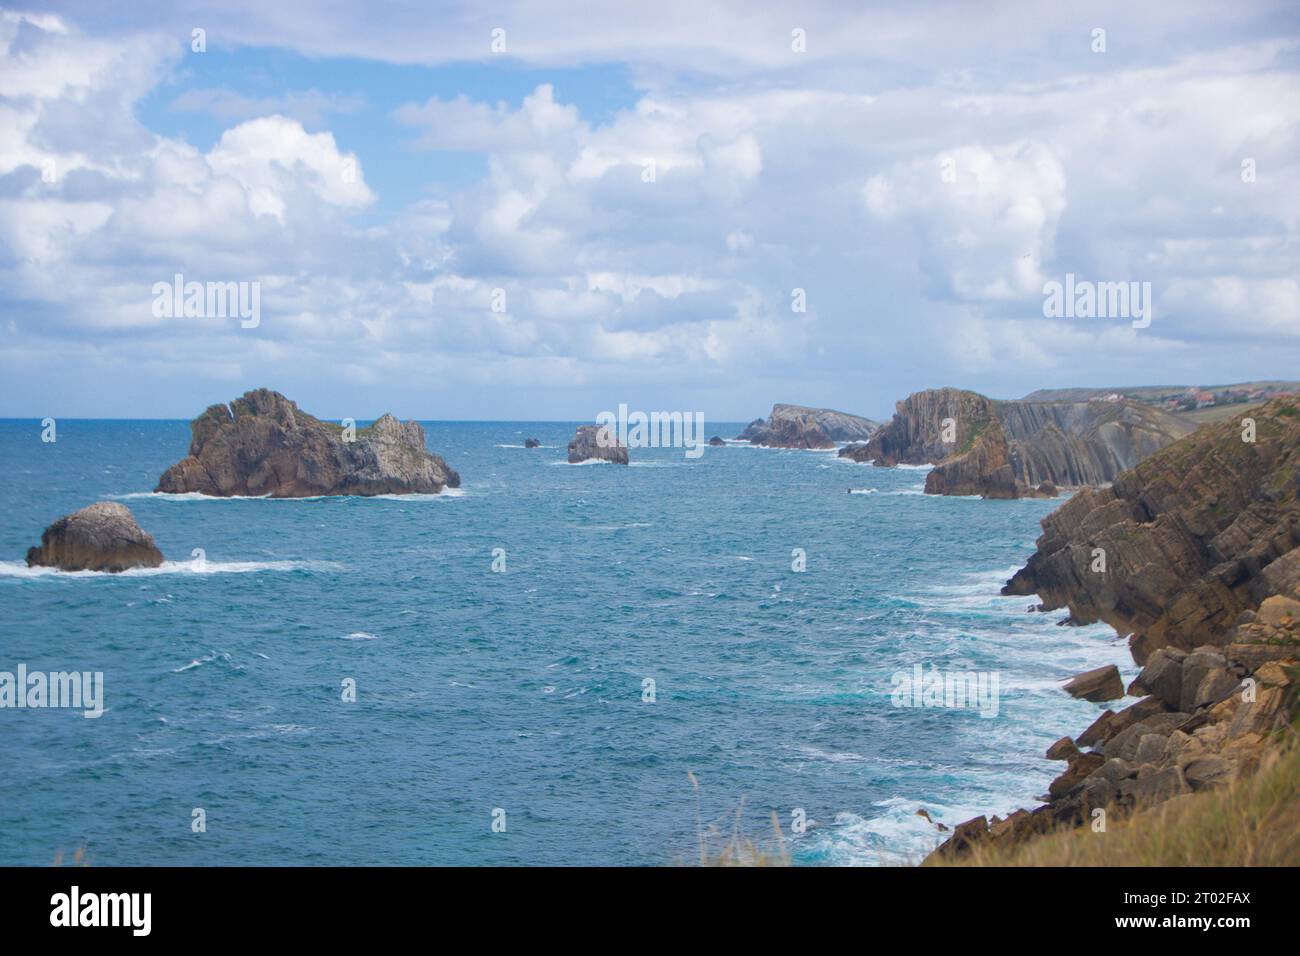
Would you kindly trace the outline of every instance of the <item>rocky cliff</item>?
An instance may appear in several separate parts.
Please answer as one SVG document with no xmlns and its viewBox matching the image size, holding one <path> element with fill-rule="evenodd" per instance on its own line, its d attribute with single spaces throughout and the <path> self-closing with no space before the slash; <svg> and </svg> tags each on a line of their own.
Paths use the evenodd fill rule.
<svg viewBox="0 0 1300 956">
<path fill-rule="evenodd" d="M 225 405 L 213 405 L 191 423 L 192 438 L 189 455 L 163 473 L 155 491 L 172 493 L 193 492 L 217 496 L 304 497 L 322 495 L 363 495 L 421 493 L 441 493 L 445 487 L 459 487 L 460 477 L 441 457 L 427 452 L 423 427 L 413 421 L 401 423 L 388 413 L 353 436 L 338 425 L 318 420 L 277 392 L 259 388 Z"/>
<path fill-rule="evenodd" d="M 1155 454 L 1105 488 L 1084 490 L 1044 520 L 1036 552 L 1003 590 L 1008 594 L 1039 594 L 1046 609 L 1068 607 L 1074 621 L 1104 621 L 1131 638 L 1134 656 L 1140 664 L 1154 648 L 1169 645 L 1186 650 L 1199 643 L 1221 643 L 1239 613 L 1256 605 L 1281 585 L 1273 577 L 1300 560 L 1294 549 L 1300 544 L 1300 457 L 1300 418 L 1295 399 L 1283 398 L 1244 413 L 1255 422 L 1254 441 L 1245 441 L 1240 419 L 1205 425 L 1191 436 Z M 1271 574 L 1269 567 L 1284 556 L 1286 560 Z"/>
<path fill-rule="evenodd" d="M 1192 432 L 1194 424 L 1160 410 L 1129 402 L 1046 402 L 996 401 L 970 391 L 947 388 L 917 392 L 898 404 L 895 416 L 864 445 L 843 449 L 841 454 L 857 461 L 886 465 L 930 463 L 936 466 L 927 478 L 927 492 L 1002 498 L 1054 494 L 1054 488 L 1104 484 L 1158 449 Z"/>
<path fill-rule="evenodd" d="M 40 545 L 29 549 L 26 556 L 26 565 L 54 567 L 67 571 L 85 570 L 119 572 L 136 567 L 159 567 L 163 562 L 163 556 L 150 535 L 141 529 L 130 510 L 124 505 L 114 502 L 99 502 L 59 519 L 44 530 Z"/>
<path fill-rule="evenodd" d="M 1133 656 L 1144 667 L 1127 692 L 1142 699 L 1118 711 L 1106 710 L 1075 738 L 1061 738 L 1045 756 L 1066 761 L 1066 770 L 1050 785 L 1047 804 L 1000 819 L 979 817 L 958 826 L 936 855 L 960 855 L 983 843 L 1012 844 L 1058 826 L 1075 826 L 1092 821 L 1096 809 L 1125 813 L 1182 794 L 1217 787 L 1255 769 L 1296 719 L 1300 663 L 1300 410 L 1292 396 L 1246 411 L 1254 432 L 1239 419 L 1210 425 L 1156 453 L 1103 489 L 1083 491 L 1045 519 L 1035 554 L 1002 590 L 1005 595 L 1039 594 L 1045 610 L 1068 607 L 1075 622 L 1105 621 L 1129 637 Z M 1112 685 L 1093 700 L 1118 698 L 1120 688 Z"/>
<path fill-rule="evenodd" d="M 774 447 L 813 449 L 831 449 L 838 441 L 865 441 L 879 428 L 878 423 L 866 418 L 832 410 L 785 404 L 775 404 L 768 419 L 755 419 L 737 438 L 753 444 Z"/>
</svg>

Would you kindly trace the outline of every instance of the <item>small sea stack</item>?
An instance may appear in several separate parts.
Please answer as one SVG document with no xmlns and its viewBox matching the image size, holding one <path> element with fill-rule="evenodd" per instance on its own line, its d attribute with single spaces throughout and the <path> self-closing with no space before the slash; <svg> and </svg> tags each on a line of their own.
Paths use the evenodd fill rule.
<svg viewBox="0 0 1300 956">
<path fill-rule="evenodd" d="M 40 545 L 29 549 L 26 556 L 26 565 L 51 567 L 66 571 L 84 571 L 119 572 L 138 567 L 158 567 L 165 561 L 153 538 L 141 528 L 128 508 L 117 502 L 98 502 L 59 519 L 44 530 Z"/>
<path fill-rule="evenodd" d="M 590 425 L 578 426 L 574 439 L 568 444 L 568 463 L 575 464 L 591 460 L 603 460 L 616 464 L 629 465 L 628 449 L 619 443 L 616 436 L 607 428 Z"/>
</svg>

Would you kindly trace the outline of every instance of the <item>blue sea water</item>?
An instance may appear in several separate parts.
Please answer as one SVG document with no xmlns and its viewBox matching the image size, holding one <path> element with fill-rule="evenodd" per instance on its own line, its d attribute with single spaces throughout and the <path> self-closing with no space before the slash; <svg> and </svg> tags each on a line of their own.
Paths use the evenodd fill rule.
<svg viewBox="0 0 1300 956">
<path fill-rule="evenodd" d="M 924 497 L 924 470 L 863 467 L 826 453 L 715 446 L 693 461 L 674 449 L 634 449 L 632 467 L 564 462 L 573 424 L 425 422 L 429 445 L 463 474 L 457 495 L 283 500 L 151 495 L 159 474 L 189 448 L 186 421 L 59 421 L 57 443 L 42 443 L 37 421 L 0 421 L 0 455 L 6 474 L 0 518 L 0 671 L 102 671 L 107 711 L 96 720 L 68 710 L 0 709 L 0 864 L 45 864 L 80 850 L 92 864 L 669 864 L 692 861 L 709 826 L 769 842 L 774 810 L 795 864 L 914 863 L 942 837 L 915 810 L 947 823 L 1033 803 L 1060 767 L 1041 758 L 1053 739 L 1080 731 L 1102 708 L 1064 695 L 1059 682 L 1080 670 L 1113 661 L 1132 674 L 1125 648 L 1106 627 L 1057 627 L 1060 614 L 1025 613 L 1034 599 L 998 597 L 999 586 L 1029 554 L 1051 502 Z M 27 570 L 21 558 L 52 519 L 103 498 L 125 502 L 170 560 L 163 568 L 115 575 Z M 892 674 L 919 665 L 999 674 L 999 713 L 892 707 Z M 193 808 L 206 811 L 207 832 L 191 832 Z M 790 832 L 796 808 L 811 822 L 802 835 Z M 344 679 L 356 680 L 357 701 L 342 701 Z M 792 571 L 794 548 L 806 552 L 806 572 Z M 494 549 L 505 549 L 506 572 L 493 572 Z M 737 434 L 739 424 L 710 426 L 709 433 Z M 504 810 L 505 832 L 492 831 L 496 809 Z"/>
</svg>

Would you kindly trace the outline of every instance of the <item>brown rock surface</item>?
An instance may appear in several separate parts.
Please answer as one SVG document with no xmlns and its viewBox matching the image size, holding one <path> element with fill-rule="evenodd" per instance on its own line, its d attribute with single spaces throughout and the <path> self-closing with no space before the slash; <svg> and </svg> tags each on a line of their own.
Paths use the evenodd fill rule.
<svg viewBox="0 0 1300 956">
<path fill-rule="evenodd" d="M 1110 489 L 1081 492 L 1045 520 L 1036 553 L 1003 591 L 1007 594 L 1038 594 L 1047 609 L 1068 607 L 1076 622 L 1104 621 L 1134 638 L 1130 647 L 1143 668 L 1129 692 L 1149 695 L 1123 710 L 1103 713 L 1075 740 L 1080 747 L 1094 747 L 1053 782 L 1049 803 L 1030 812 L 1028 818 L 1070 826 L 1084 823 L 1088 807 L 1109 807 L 1121 813 L 1223 785 L 1258 766 L 1297 718 L 1296 676 L 1300 671 L 1300 414 L 1293 399 L 1282 398 L 1245 412 L 1256 421 L 1256 443 L 1242 441 L 1239 421 L 1210 424 L 1118 477 Z M 984 838 L 1013 844 L 1040 831 L 1003 827 Z M 1105 548 L 1106 571 L 1092 571 L 1094 548 Z"/>
<path fill-rule="evenodd" d="M 349 441 L 342 426 L 318 420 L 277 392 L 259 388 L 226 405 L 213 405 L 191 423 L 192 438 L 189 455 L 161 475 L 156 491 L 170 493 L 194 492 L 216 496 L 311 497 L 321 495 L 435 494 L 460 485 L 460 477 L 442 458 L 426 450 L 424 429 L 415 421 L 402 423 L 387 413 L 371 425 L 355 432 L 355 439 Z"/>
<path fill-rule="evenodd" d="M 159 567 L 165 559 L 151 536 L 140 528 L 130 510 L 124 505 L 114 502 L 99 502 L 59 519 L 44 530 L 40 545 L 29 549 L 26 556 L 26 565 L 54 567 L 67 571 L 91 570 L 96 571 L 119 572 L 136 567 Z"/>
<path fill-rule="evenodd" d="M 898 404 L 893 420 L 880 428 L 865 447 L 841 452 L 856 461 L 885 465 L 930 463 L 937 467 L 927 476 L 927 494 L 978 495 L 988 498 L 1056 497 L 1058 486 L 1099 485 L 1109 481 L 1156 450 L 1190 433 L 1194 425 L 1182 418 L 1148 406 L 1127 402 L 1048 402 L 996 401 L 974 392 L 947 388 L 917 392 Z M 945 432 L 944 422 L 951 419 L 951 427 Z"/>
<path fill-rule="evenodd" d="M 1279 591 L 1292 598 L 1300 575 L 1300 416 L 1287 399 L 1278 399 L 1250 411 L 1257 424 L 1256 442 L 1244 442 L 1238 421 L 1207 424 L 1191 436 L 1160 451 L 1119 477 L 1109 488 L 1081 491 L 1045 519 L 1036 552 L 1003 590 L 1004 595 L 1039 595 L 1046 610 L 1067 607 L 1077 623 L 1104 621 L 1132 639 L 1134 655 L 1142 663 L 1157 648 L 1168 645 L 1187 650 L 1204 643 L 1223 644 L 1238 615 Z M 1105 552 L 1105 572 L 1093 571 L 1097 548 Z M 1282 561 L 1270 576 L 1270 565 Z"/>
<path fill-rule="evenodd" d="M 1104 702 L 1124 697 L 1124 687 L 1117 666 L 1112 664 L 1103 666 L 1077 675 L 1065 684 L 1063 689 L 1072 696 L 1094 702 Z"/>
</svg>

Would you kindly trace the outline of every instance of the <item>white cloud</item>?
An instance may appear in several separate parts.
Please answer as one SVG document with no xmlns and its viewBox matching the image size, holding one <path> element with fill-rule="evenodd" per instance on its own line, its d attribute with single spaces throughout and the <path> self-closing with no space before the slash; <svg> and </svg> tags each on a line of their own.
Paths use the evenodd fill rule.
<svg viewBox="0 0 1300 956">
<path fill-rule="evenodd" d="M 543 83 L 514 103 L 421 94 L 375 123 L 392 125 L 388 142 L 356 142 L 313 126 L 371 99 L 302 92 L 259 98 L 208 85 L 166 97 L 180 118 L 197 109 L 231 124 L 208 150 L 143 127 L 137 105 L 176 69 L 188 28 L 162 36 L 170 11 L 138 32 L 80 32 L 77 19 L 0 19 L 0 286 L 14 344 L 3 370 L 44 381 L 61 372 L 42 344 L 78 340 L 73 367 L 168 366 L 212 379 L 260 375 L 284 387 L 330 375 L 389 394 L 433 380 L 460 400 L 494 406 L 502 382 L 585 395 L 629 389 L 715 390 L 737 418 L 770 403 L 788 383 L 815 382 L 823 402 L 879 415 L 910 388 L 947 381 L 996 391 L 1144 377 L 1165 363 L 1197 380 L 1297 359 L 1295 257 L 1300 238 L 1300 83 L 1289 46 L 1257 28 L 1266 8 L 1246 1 L 1235 10 L 1233 43 L 1194 28 L 1196 3 L 1162 15 L 1103 4 L 1117 55 L 1091 56 L 1076 13 L 1017 4 L 977 18 L 955 8 L 937 21 L 889 4 L 869 16 L 818 3 L 799 14 L 810 40 L 805 60 L 788 50 L 790 12 L 758 10 L 706 22 L 698 3 L 634 10 L 618 24 L 539 15 L 526 4 L 503 9 L 513 63 L 623 62 L 642 87 L 633 106 L 596 119 Z M 208 35 L 403 62 L 489 58 L 456 46 L 487 41 L 477 19 L 444 18 L 440 45 L 429 45 L 423 21 L 359 22 L 335 7 L 273 31 L 265 8 L 214 10 Z M 228 326 L 162 324 L 149 313 L 147 290 L 177 270 L 199 279 L 262 280 L 264 322 L 254 336 Z M 1152 281 L 1158 310 L 1150 330 L 1041 319 L 1041 284 L 1068 271 L 1102 281 Z M 430 174 L 437 198 L 375 211 L 384 180 L 367 181 L 360 161 L 383 152 L 384 166 L 439 168 L 423 150 L 482 153 L 487 175 L 453 190 Z M 1243 156 L 1255 158 L 1260 177 L 1248 186 L 1238 174 Z M 808 312 L 791 312 L 792 288 L 807 290 Z M 488 307 L 495 288 L 507 292 L 506 312 Z M 56 183 L 39 179 L 47 159 L 59 170 Z M 514 413 L 549 413 L 524 397 Z"/>
</svg>

